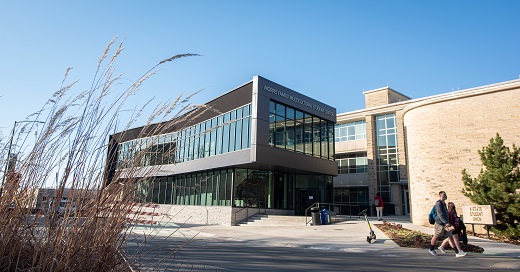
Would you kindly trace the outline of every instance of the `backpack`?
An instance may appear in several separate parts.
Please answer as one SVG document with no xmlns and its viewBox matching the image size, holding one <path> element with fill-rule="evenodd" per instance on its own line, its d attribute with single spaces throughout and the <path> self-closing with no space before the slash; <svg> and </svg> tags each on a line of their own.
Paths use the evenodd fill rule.
<svg viewBox="0 0 520 272">
<path fill-rule="evenodd" d="M 380 200 L 381 199 L 377 198 L 375 200 L 375 205 L 376 207 L 380 207 Z"/>
<path fill-rule="evenodd" d="M 436 218 L 436 216 L 435 205 L 434 205 L 431 210 L 429 214 L 428 215 L 429 223 L 431 224 L 435 224 Z"/>
</svg>

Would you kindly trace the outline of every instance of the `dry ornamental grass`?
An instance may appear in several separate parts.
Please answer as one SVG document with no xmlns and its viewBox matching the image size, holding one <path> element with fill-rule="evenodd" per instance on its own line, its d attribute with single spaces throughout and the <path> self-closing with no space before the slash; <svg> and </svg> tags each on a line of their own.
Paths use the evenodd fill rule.
<svg viewBox="0 0 520 272">
<path fill-rule="evenodd" d="M 143 201 L 136 193 L 136 186 L 156 171 L 152 166 L 142 179 L 120 180 L 104 187 L 106 181 L 105 166 L 109 147 L 107 140 L 111 134 L 132 127 L 145 108 L 134 109 L 127 124 L 121 127 L 119 118 L 129 97 L 137 92 L 142 83 L 156 72 L 158 66 L 179 58 L 192 56 L 196 54 L 181 54 L 161 61 L 125 90 L 119 91 L 121 76 L 115 74 L 116 62 L 124 48 L 122 43 L 115 47 L 116 37 L 107 46 L 98 62 L 98 67 L 89 89 L 75 95 L 71 93 L 77 81 L 67 84 L 68 68 L 62 85 L 40 110 L 28 117 L 16 134 L 11 135 L 17 146 L 28 146 L 25 141 L 30 133 L 36 131 L 35 122 L 44 124 L 38 129 L 34 145 L 19 151 L 15 166 L 6 167 L 0 200 L 0 271 L 126 271 L 132 266 L 121 249 L 127 238 L 131 227 L 127 222 L 130 203 Z M 206 109 L 188 103 L 190 97 L 179 97 L 172 102 L 158 105 L 147 121 L 145 127 L 150 126 L 149 133 L 156 134 L 170 130 L 181 117 L 190 118 Z M 59 200 L 65 195 L 75 202 L 62 211 L 57 200 L 33 214 L 35 191 L 55 173 L 60 168 L 60 175 L 55 177 L 57 185 L 55 198 Z M 135 153 L 135 161 L 127 164 L 135 166 L 125 170 L 128 174 L 138 170 L 139 162 L 153 143 Z M 0 142 L 5 146 L 1 151 L 2 158 L 6 158 L 12 144 L 4 140 Z M 119 179 L 117 172 L 113 180 Z M 160 123 L 151 126 L 154 121 Z"/>
</svg>

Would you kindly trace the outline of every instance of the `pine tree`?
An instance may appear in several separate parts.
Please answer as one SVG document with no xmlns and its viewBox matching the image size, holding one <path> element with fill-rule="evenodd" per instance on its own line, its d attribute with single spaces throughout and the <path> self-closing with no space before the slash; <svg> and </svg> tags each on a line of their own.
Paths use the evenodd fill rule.
<svg viewBox="0 0 520 272">
<path fill-rule="evenodd" d="M 503 235 L 511 239 L 518 239 L 520 236 L 520 192 L 519 150 L 513 143 L 512 150 L 504 145 L 503 140 L 497 132 L 496 138 L 491 138 L 488 146 L 478 151 L 483 166 L 477 178 L 472 179 L 465 169 L 462 172 L 462 179 L 464 183 L 463 194 L 469 198 L 475 203 L 481 205 L 493 205 L 496 213 L 497 225 L 492 228 L 499 235 Z"/>
</svg>

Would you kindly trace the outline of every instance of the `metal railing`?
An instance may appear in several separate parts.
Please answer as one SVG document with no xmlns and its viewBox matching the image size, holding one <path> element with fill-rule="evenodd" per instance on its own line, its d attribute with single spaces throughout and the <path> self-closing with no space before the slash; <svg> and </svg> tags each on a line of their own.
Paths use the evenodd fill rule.
<svg viewBox="0 0 520 272">
<path fill-rule="evenodd" d="M 260 214 L 262 209 L 264 210 L 264 214 L 266 214 L 267 210 L 265 201 L 259 201 L 241 208 L 235 212 L 234 213 L 234 225 L 236 226 L 253 216 Z M 237 214 L 245 210 L 246 212 L 246 216 L 238 222 L 237 221 Z M 258 211 L 250 215 L 249 213 L 251 208 L 252 209 L 257 210 L 259 210 Z"/>
<path fill-rule="evenodd" d="M 337 215 L 341 216 L 344 215 L 348 215 L 351 220 L 352 218 L 352 208 L 354 207 L 359 212 L 355 212 L 354 215 L 358 217 L 359 220 L 360 216 L 359 213 L 361 206 L 359 205 L 355 205 L 348 203 L 331 203 L 315 202 L 315 203 L 308 207 L 305 211 L 305 221 L 307 226 L 312 220 L 312 216 L 310 220 L 307 219 L 308 215 L 309 217 L 309 212 L 311 209 L 316 207 L 320 209 L 326 209 L 330 211 L 337 212 Z M 343 214 L 344 210 L 344 208 L 348 208 L 348 214 Z M 337 210 L 334 208 L 338 208 Z"/>
</svg>

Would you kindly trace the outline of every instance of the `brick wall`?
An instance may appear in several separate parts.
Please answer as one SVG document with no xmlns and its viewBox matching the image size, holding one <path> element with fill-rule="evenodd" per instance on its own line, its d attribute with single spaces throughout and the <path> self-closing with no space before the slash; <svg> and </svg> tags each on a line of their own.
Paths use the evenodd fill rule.
<svg viewBox="0 0 520 272">
<path fill-rule="evenodd" d="M 369 108 L 387 105 L 390 104 L 410 100 L 410 98 L 406 96 L 387 87 L 382 88 L 370 91 L 364 92 L 365 100 L 365 108 Z"/>
<path fill-rule="evenodd" d="M 520 145 L 520 138 L 519 127 L 520 113 L 518 99 L 520 95 L 520 89 L 497 91 L 496 89 L 469 95 L 452 95 L 443 99 L 435 99 L 421 106 L 412 106 L 405 110 L 404 121 L 406 133 L 409 179 L 410 201 L 412 212 L 412 223 L 428 225 L 427 214 L 438 198 L 438 192 L 442 190 L 446 191 L 448 195 L 448 200 L 454 202 L 458 208 L 459 213 L 462 213 L 462 206 L 471 204 L 470 200 L 464 196 L 461 191 L 463 187 L 461 176 L 462 169 L 466 169 L 473 178 L 477 177 L 482 165 L 477 151 L 488 145 L 489 141 L 498 132 L 504 140 L 506 146 Z"/>
<path fill-rule="evenodd" d="M 377 175 L 376 164 L 374 160 L 375 156 L 375 147 L 374 120 L 373 116 L 366 116 L 366 129 L 367 133 L 366 137 L 367 143 L 367 160 L 368 158 L 367 172 L 369 188 L 369 200 L 372 205 L 373 200 L 376 193 L 377 183 Z"/>
<path fill-rule="evenodd" d="M 367 93 L 365 93 L 365 108 L 368 108 L 380 106 L 389 104 L 388 95 L 388 90 L 386 89 L 381 89 L 383 90 L 374 91 Z"/>
</svg>

